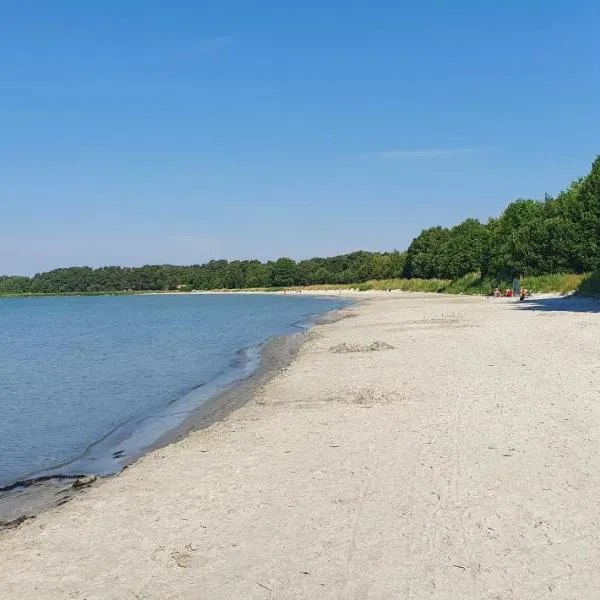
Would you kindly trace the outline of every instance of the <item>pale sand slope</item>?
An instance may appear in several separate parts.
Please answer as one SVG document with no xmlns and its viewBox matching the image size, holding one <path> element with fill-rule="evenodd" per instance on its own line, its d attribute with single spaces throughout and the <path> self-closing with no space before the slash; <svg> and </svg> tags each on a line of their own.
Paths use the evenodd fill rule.
<svg viewBox="0 0 600 600">
<path fill-rule="evenodd" d="M 146 457 L 124 473 L 55 510 L 0 536 L 0 597 L 54 599 L 289 599 L 293 598 L 382 599 L 600 599 L 600 393 L 600 313 L 524 310 L 519 303 L 481 298 L 380 294 L 353 310 L 356 317 L 316 328 L 292 367 L 272 381 L 254 401 L 220 424 Z M 340 343 L 367 344 L 378 340 L 394 345 L 396 349 L 358 353 L 331 353 L 330 348 Z M 592 311 L 600 307 L 591 303 L 582 305 Z"/>
</svg>

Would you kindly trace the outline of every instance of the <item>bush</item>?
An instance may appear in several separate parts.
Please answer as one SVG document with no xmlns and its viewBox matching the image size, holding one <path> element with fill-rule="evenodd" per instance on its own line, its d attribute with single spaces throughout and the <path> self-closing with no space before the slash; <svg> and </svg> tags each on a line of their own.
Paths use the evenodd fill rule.
<svg viewBox="0 0 600 600">
<path fill-rule="evenodd" d="M 577 291 L 582 294 L 588 296 L 600 296 L 600 271 L 595 271 L 590 274 L 584 277 L 578 286 Z"/>
</svg>

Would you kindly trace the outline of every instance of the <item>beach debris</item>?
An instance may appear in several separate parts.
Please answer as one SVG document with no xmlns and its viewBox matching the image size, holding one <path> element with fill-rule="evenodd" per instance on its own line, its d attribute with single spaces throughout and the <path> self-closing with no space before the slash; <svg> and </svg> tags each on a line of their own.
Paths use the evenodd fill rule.
<svg viewBox="0 0 600 600">
<path fill-rule="evenodd" d="M 270 592 L 274 591 L 273 590 L 267 586 L 259 582 L 257 582 L 257 585 L 266 590 Z"/>
<path fill-rule="evenodd" d="M 198 550 L 198 546 L 194 546 L 193 543 L 189 542 L 185 547 L 187 550 L 192 551 L 194 552 Z"/>
<path fill-rule="evenodd" d="M 346 353 L 359 352 L 363 351 L 361 346 L 353 344 L 342 343 L 337 345 L 330 348 L 330 351 L 334 353 Z"/>
<path fill-rule="evenodd" d="M 175 551 L 170 553 L 170 557 L 177 565 L 178 567 L 183 568 L 191 568 L 191 563 L 192 557 L 187 553 L 182 553 Z"/>
<path fill-rule="evenodd" d="M 394 349 L 394 346 L 386 342 L 382 341 L 374 341 L 368 348 L 369 351 L 380 351 Z"/>
<path fill-rule="evenodd" d="M 375 341 L 368 345 L 344 343 L 339 344 L 330 348 L 330 351 L 334 353 L 361 353 L 394 349 L 394 346 L 384 341 Z"/>
<path fill-rule="evenodd" d="M 36 518 L 35 515 L 23 515 L 19 517 L 12 520 L 5 520 L 7 521 L 0 520 L 0 530 L 3 529 L 13 528 L 17 527 L 27 520 Z"/>
<path fill-rule="evenodd" d="M 449 313 L 442 313 L 441 317 L 442 319 L 453 320 L 460 320 L 464 318 L 464 313 L 458 312 L 451 312 Z"/>
<path fill-rule="evenodd" d="M 368 388 L 364 388 L 355 391 L 346 401 L 352 404 L 368 407 L 379 404 L 387 404 L 403 399 L 394 392 L 383 389 Z"/>
<path fill-rule="evenodd" d="M 366 408 L 370 408 L 376 405 L 383 404 L 389 404 L 395 402 L 407 402 L 406 397 L 394 391 L 378 388 L 351 388 L 347 390 L 340 390 L 337 394 L 296 404 L 297 406 L 306 407 L 316 406 L 337 403 L 360 406 Z M 328 422 L 321 422 L 320 425 L 324 426 L 328 426 Z"/>
<path fill-rule="evenodd" d="M 79 478 L 72 484 L 71 488 L 75 490 L 84 488 L 89 486 L 93 484 L 97 479 L 97 477 L 92 475 L 93 476 L 88 476 Z"/>
</svg>

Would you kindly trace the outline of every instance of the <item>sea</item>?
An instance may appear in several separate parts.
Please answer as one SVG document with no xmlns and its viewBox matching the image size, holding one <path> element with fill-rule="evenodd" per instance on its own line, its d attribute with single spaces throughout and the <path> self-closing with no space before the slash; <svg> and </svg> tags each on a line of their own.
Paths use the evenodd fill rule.
<svg viewBox="0 0 600 600">
<path fill-rule="evenodd" d="M 0 488 L 40 478 L 86 474 L 107 475 L 115 473 L 185 420 L 206 401 L 257 370 L 264 343 L 272 337 L 304 330 L 320 315 L 348 304 L 342 299 L 295 295 L 206 294 L 157 295 L 30 298 L 0 299 Z"/>
</svg>

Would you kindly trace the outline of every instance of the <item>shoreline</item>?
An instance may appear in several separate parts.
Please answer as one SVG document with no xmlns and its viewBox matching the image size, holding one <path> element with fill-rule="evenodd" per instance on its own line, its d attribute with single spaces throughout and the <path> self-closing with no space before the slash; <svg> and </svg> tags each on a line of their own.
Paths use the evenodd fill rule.
<svg viewBox="0 0 600 600">
<path fill-rule="evenodd" d="M 424 279 L 402 279 L 370 280 L 365 282 L 345 284 L 331 284 L 284 287 L 243 288 L 196 290 L 135 290 L 129 291 L 111 290 L 92 292 L 75 292 L 0 294 L 0 299 L 63 297 L 139 296 L 184 295 L 293 295 L 298 294 L 331 296 L 336 295 L 358 296 L 370 293 L 425 293 L 443 295 L 491 296 L 493 288 L 499 285 L 487 280 L 473 279 L 474 273 L 456 280 Z M 597 291 L 582 288 L 582 283 L 589 278 L 591 274 L 559 273 L 561 274 L 529 276 L 524 279 L 525 286 L 537 296 L 544 294 L 557 295 L 577 295 L 583 297 L 598 297 Z M 503 282 L 499 284 L 501 288 L 510 287 L 510 282 Z"/>
<path fill-rule="evenodd" d="M 157 440 L 129 458 L 119 471 L 104 475 L 88 472 L 71 474 L 52 473 L 79 461 L 78 457 L 67 463 L 41 471 L 39 476 L 33 475 L 0 488 L 0 531 L 17 527 L 22 523 L 71 500 L 84 489 L 100 485 L 110 479 L 118 476 L 125 470 L 133 466 L 142 457 L 154 451 L 179 441 L 192 432 L 206 428 L 223 419 L 250 400 L 257 391 L 291 363 L 313 327 L 318 324 L 333 322 L 345 317 L 344 310 L 349 306 L 331 310 L 317 317 L 299 330 L 291 333 L 274 335 L 257 346 L 260 353 L 258 366 L 248 375 L 235 380 L 224 388 L 211 395 L 191 412 L 180 424 L 166 431 Z"/>
<path fill-rule="evenodd" d="M 600 383 L 590 374 L 600 372 L 600 302 L 548 297 L 521 302 L 457 296 L 376 294 L 345 311 L 354 317 L 312 328 L 290 366 L 278 372 L 244 404 L 223 419 L 142 457 L 129 469 L 31 521 L 0 533 L 0 596 L 21 600 L 69 598 L 159 599 L 242 598 L 293 600 L 316 598 L 323 600 L 427 597 L 436 600 L 476 598 L 596 598 L 600 593 L 598 506 L 596 499 L 600 461 Z"/>
</svg>

